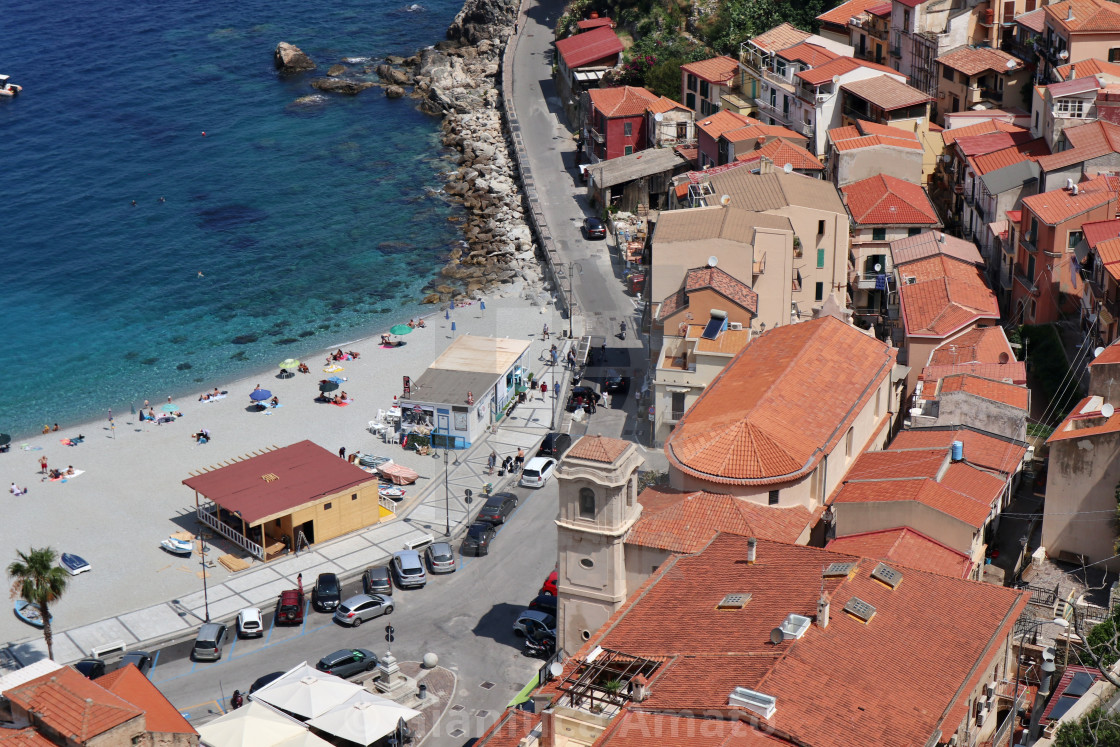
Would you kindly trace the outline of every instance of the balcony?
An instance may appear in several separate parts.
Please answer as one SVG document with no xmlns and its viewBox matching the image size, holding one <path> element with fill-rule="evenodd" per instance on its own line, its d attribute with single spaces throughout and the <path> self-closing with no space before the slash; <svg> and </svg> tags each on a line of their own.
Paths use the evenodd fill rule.
<svg viewBox="0 0 1120 747">
<path fill-rule="evenodd" d="M 760 112 L 765 114 L 773 118 L 783 125 L 788 126 L 792 124 L 790 117 L 789 111 L 779 106 L 769 103 L 770 102 L 760 98 L 756 100 Z"/>
<path fill-rule="evenodd" d="M 875 121 L 868 112 L 866 108 L 853 106 L 849 104 L 845 104 L 843 108 L 843 115 L 851 119 Z"/>
<path fill-rule="evenodd" d="M 597 143 L 601 144 L 605 143 L 605 135 L 597 130 L 592 128 L 589 133 L 592 140 Z"/>
<path fill-rule="evenodd" d="M 1021 245 L 1029 252 L 1033 253 L 1037 251 L 1037 247 L 1030 237 L 1026 236 L 1021 236 L 1019 240 Z"/>
<path fill-rule="evenodd" d="M 890 56 L 898 58 L 902 57 L 901 56 L 901 49 L 900 45 L 896 46 L 890 46 L 889 51 Z"/>
<path fill-rule="evenodd" d="M 741 96 L 734 92 L 730 92 L 721 96 L 721 110 L 730 110 L 736 113 L 747 115 L 754 111 L 755 107 L 751 100 Z"/>
<path fill-rule="evenodd" d="M 1002 102 L 1002 92 L 992 88 L 975 86 L 967 88 L 965 96 L 965 106 L 973 106 L 984 101 L 998 103 Z"/>
<path fill-rule="evenodd" d="M 882 275 L 886 276 L 887 290 L 889 292 L 893 291 L 893 277 L 888 273 L 864 272 L 862 273 L 856 273 L 856 287 L 860 290 L 875 290 L 878 276 Z"/>
<path fill-rule="evenodd" d="M 800 122 L 794 122 L 792 128 L 796 131 L 804 135 L 811 140 L 814 135 L 814 127 L 812 123 Z"/>
<path fill-rule="evenodd" d="M 764 80 L 791 94 L 796 94 L 795 87 L 791 79 L 776 73 L 768 69 L 762 70 L 762 76 Z"/>
</svg>

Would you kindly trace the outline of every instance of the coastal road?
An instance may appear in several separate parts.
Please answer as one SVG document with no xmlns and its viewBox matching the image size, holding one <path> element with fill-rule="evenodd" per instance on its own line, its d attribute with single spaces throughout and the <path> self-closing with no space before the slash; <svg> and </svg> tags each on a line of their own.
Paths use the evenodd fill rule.
<svg viewBox="0 0 1120 747">
<path fill-rule="evenodd" d="M 577 170 L 575 128 L 569 129 L 551 74 L 554 53 L 552 29 L 564 6 L 563 0 L 533 1 L 521 19 L 512 68 L 514 101 L 531 171 L 535 179 L 543 212 L 563 263 L 568 265 L 577 312 L 585 316 L 587 334 L 605 336 L 609 344 L 607 365 L 588 369 L 589 378 L 599 378 L 611 367 L 634 378 L 634 388 L 641 385 L 640 377 L 645 370 L 643 342 L 636 334 L 641 325 L 636 300 L 625 293 L 621 277 L 621 263 L 612 243 L 584 240 L 580 228 L 584 217 L 595 215 Z M 617 406 L 600 408 L 587 422 L 587 432 L 636 440 L 634 397 L 618 397 Z M 625 319 L 628 328 L 626 339 L 619 339 L 620 324 Z M 573 428 L 573 436 L 584 429 Z"/>
<path fill-rule="evenodd" d="M 553 480 L 537 491 L 518 488 L 519 506 L 498 534 L 489 557 L 464 559 L 456 573 L 429 577 L 426 588 L 418 590 L 394 590 L 395 613 L 353 629 L 334 624 L 328 614 L 309 611 L 303 627 L 274 629 L 266 618 L 269 629 L 263 639 L 230 642 L 220 662 L 194 663 L 187 658 L 191 644 L 178 644 L 162 651 L 149 677 L 196 726 L 212 719 L 226 706 L 234 688 L 245 692 L 255 679 L 270 672 L 286 670 L 305 660 L 313 666 L 323 656 L 340 648 L 361 647 L 374 651 L 379 657 L 385 653 L 384 626 L 391 621 L 397 632 L 392 654 L 400 661 L 419 661 L 427 651 L 436 652 L 442 666 L 454 671 L 458 679 L 451 705 L 433 733 L 424 742 L 425 747 L 460 747 L 468 737 L 478 736 L 498 718 L 507 703 L 535 673 L 543 662 L 521 655 L 521 639 L 515 638 L 510 626 L 554 567 L 556 554 L 557 483 Z M 357 582 L 344 586 L 343 596 L 360 592 Z"/>
</svg>

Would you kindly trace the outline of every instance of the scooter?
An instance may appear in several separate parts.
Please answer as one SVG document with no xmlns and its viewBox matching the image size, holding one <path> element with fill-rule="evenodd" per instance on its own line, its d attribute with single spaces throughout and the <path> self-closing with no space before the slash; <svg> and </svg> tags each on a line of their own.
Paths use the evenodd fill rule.
<svg viewBox="0 0 1120 747">
<path fill-rule="evenodd" d="M 530 636 L 526 636 L 525 645 L 523 652 L 524 656 L 545 659 L 550 658 L 555 652 L 555 640 L 550 637 L 544 637 L 540 642 Z"/>
</svg>

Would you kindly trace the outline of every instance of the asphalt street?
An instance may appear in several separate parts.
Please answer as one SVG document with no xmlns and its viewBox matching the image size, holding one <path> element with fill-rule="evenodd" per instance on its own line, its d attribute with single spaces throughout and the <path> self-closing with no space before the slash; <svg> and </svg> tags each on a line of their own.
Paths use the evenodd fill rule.
<svg viewBox="0 0 1120 747">
<path fill-rule="evenodd" d="M 367 648 L 381 657 L 385 652 L 384 627 L 391 621 L 397 633 L 391 650 L 398 661 L 420 661 L 425 653 L 432 652 L 459 677 L 451 707 L 424 744 L 434 747 L 459 747 L 468 737 L 480 735 L 543 663 L 522 655 L 521 640 L 513 635 L 511 624 L 536 593 L 556 563 L 556 533 L 552 523 L 557 513 L 557 485 L 552 479 L 541 490 L 516 489 L 520 505 L 499 532 L 488 556 L 462 558 L 455 574 L 430 575 L 425 589 L 393 591 L 395 613 L 351 629 L 333 622 L 330 615 L 308 609 L 303 626 L 281 628 L 272 624 L 272 609 L 266 609 L 266 635 L 261 639 L 230 640 L 219 662 L 192 662 L 189 658 L 190 642 L 162 649 L 149 676 L 194 725 L 202 724 L 223 712 L 234 689 L 246 692 L 255 679 L 270 672 L 286 670 L 306 660 L 312 666 L 325 655 L 342 648 Z M 343 585 L 343 598 L 360 591 L 360 580 Z M 304 578 L 308 591 L 315 578 Z"/>
</svg>

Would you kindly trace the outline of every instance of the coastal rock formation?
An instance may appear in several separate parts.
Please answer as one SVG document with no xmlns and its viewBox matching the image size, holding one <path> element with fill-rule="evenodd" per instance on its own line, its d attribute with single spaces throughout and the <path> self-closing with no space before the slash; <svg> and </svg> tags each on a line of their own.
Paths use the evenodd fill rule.
<svg viewBox="0 0 1120 747">
<path fill-rule="evenodd" d="M 507 26 L 511 25 L 519 4 L 516 0 L 466 0 L 463 7 L 454 19 L 447 32 L 448 40 L 461 42 L 470 45 L 475 45 L 484 40 L 504 38 L 503 31 L 507 31 Z"/>
<path fill-rule="evenodd" d="M 336 78 L 317 78 L 310 83 L 315 88 L 322 91 L 354 95 L 366 89 L 373 87 L 376 84 L 366 81 L 358 81 Z"/>
<path fill-rule="evenodd" d="M 412 82 L 411 78 L 407 72 L 391 66 L 388 64 L 377 65 L 376 72 L 379 77 L 387 83 L 400 86 L 408 85 Z"/>
<path fill-rule="evenodd" d="M 290 73 L 314 69 L 316 65 L 298 46 L 285 42 L 280 42 L 274 52 L 274 62 L 276 67 L 285 73 Z"/>
<path fill-rule="evenodd" d="M 404 97 L 405 92 L 402 87 L 395 85 L 391 85 L 385 88 L 385 97 L 393 99 Z"/>
<path fill-rule="evenodd" d="M 338 77 L 343 75 L 346 71 L 346 67 L 341 64 L 336 64 L 331 66 L 328 70 L 327 75 L 330 77 Z"/>
</svg>

